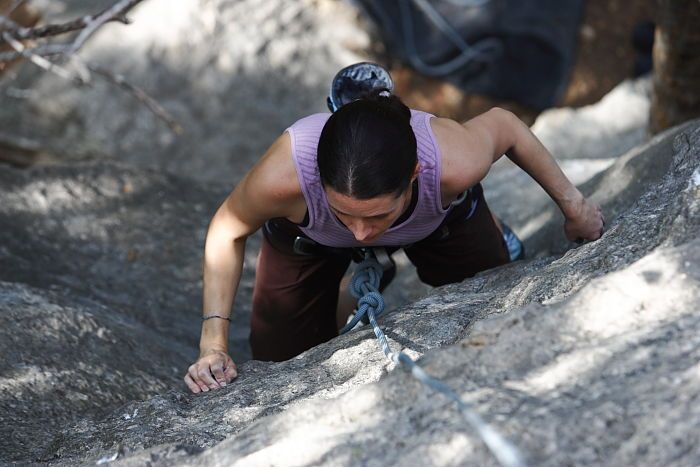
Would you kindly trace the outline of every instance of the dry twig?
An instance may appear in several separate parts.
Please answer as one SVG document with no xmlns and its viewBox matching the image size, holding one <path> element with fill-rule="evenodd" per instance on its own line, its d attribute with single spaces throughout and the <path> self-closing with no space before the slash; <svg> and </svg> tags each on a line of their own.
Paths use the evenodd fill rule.
<svg viewBox="0 0 700 467">
<path fill-rule="evenodd" d="M 70 56 L 79 50 L 90 36 L 106 23 L 112 21 L 118 21 L 125 24 L 129 24 L 126 14 L 144 0 L 121 0 L 112 6 L 95 15 L 89 15 L 61 24 L 53 24 L 37 27 L 22 27 L 10 19 L 8 15 L 0 15 L 0 25 L 4 29 L 3 34 L 0 38 L 0 44 L 6 41 L 9 45 L 10 40 L 20 41 L 41 39 L 77 31 L 81 31 L 71 42 L 58 44 L 41 45 L 33 48 L 25 48 L 23 54 L 16 51 L 0 53 L 0 62 L 7 62 L 20 57 L 26 57 L 26 52 L 41 56 L 56 55 Z"/>
<path fill-rule="evenodd" d="M 140 88 L 129 83 L 122 75 L 116 74 L 97 66 L 92 65 L 88 65 L 89 70 L 97 74 L 102 76 L 110 82 L 120 87 L 134 96 L 139 101 L 145 105 L 148 109 L 165 122 L 174 133 L 178 134 L 182 134 L 184 130 L 180 124 L 156 101 Z"/>
<path fill-rule="evenodd" d="M 121 0 L 114 5 L 95 17 L 94 17 L 92 21 L 88 22 L 73 42 L 68 52 L 69 55 L 76 53 L 82 46 L 87 39 L 99 28 L 106 22 L 115 18 L 123 16 L 126 12 L 142 1 L 143 0 Z"/>
<path fill-rule="evenodd" d="M 76 75 L 71 74 L 68 70 L 40 56 L 35 54 L 30 50 L 25 48 L 22 43 L 10 37 L 4 32 L 1 37 L 18 53 L 23 57 L 27 58 L 33 63 L 46 71 L 53 73 L 62 78 L 80 84 L 85 84 L 82 78 Z"/>
<path fill-rule="evenodd" d="M 35 47 L 25 47 L 25 51 L 37 55 L 44 57 L 47 57 L 64 55 L 67 50 L 67 45 L 63 44 L 49 44 Z M 15 50 L 10 52 L 0 52 L 0 62 L 9 62 L 23 56 L 23 55 Z"/>
<path fill-rule="evenodd" d="M 128 25 L 129 22 L 125 15 L 134 7 L 143 0 L 123 0 L 95 15 L 89 15 L 67 22 L 59 24 L 52 24 L 36 27 L 22 27 L 15 24 L 15 27 L 6 31 L 13 38 L 17 40 L 38 39 L 60 35 L 85 29 L 99 20 L 100 22 L 99 26 L 106 22 L 113 21 L 118 21 Z M 9 14 L 0 15 L 2 17 L 9 18 Z"/>
<path fill-rule="evenodd" d="M 0 62 L 8 62 L 17 58 L 23 57 L 45 70 L 80 85 L 89 84 L 91 80 L 90 71 L 101 76 L 111 83 L 130 93 L 159 118 L 163 120 L 174 133 L 181 134 L 183 129 L 168 112 L 142 89 L 129 83 L 124 77 L 97 66 L 87 64 L 80 60 L 76 54 L 93 34 L 108 21 L 119 21 L 128 25 L 129 22 L 125 15 L 135 6 L 144 0 L 120 0 L 110 7 L 95 15 L 87 16 L 61 24 L 51 24 L 41 27 L 25 28 L 12 21 L 8 16 L 0 15 L 0 43 L 6 43 L 15 51 L 0 53 Z M 21 40 L 37 40 L 76 31 L 80 31 L 71 42 L 57 44 L 53 43 L 38 45 L 34 47 L 25 47 Z M 76 73 L 72 73 L 64 67 L 45 58 L 49 56 L 70 60 L 76 69 Z M 9 11 L 14 10 L 23 0 L 16 0 Z"/>
</svg>

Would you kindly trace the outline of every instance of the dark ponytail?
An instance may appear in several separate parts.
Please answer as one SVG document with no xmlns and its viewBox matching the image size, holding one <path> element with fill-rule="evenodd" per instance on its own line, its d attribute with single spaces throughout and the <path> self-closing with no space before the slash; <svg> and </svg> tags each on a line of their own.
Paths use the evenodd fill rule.
<svg viewBox="0 0 700 467">
<path fill-rule="evenodd" d="M 393 194 L 397 196 L 406 190 L 411 180 L 417 162 L 416 141 L 414 133 L 410 125 L 411 113 L 408 107 L 403 104 L 399 98 L 381 90 L 376 90 L 367 96 L 343 106 L 330 116 L 323 129 L 318 144 L 318 163 L 322 184 L 337 192 L 357 199 L 368 199 L 387 194 Z"/>
</svg>

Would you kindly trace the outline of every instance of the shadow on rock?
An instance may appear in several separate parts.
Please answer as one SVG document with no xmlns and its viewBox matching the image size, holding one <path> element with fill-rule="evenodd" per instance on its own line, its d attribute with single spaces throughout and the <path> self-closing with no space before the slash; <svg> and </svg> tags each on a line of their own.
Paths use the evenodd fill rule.
<svg viewBox="0 0 700 467">
<path fill-rule="evenodd" d="M 649 156 L 662 147 L 672 150 L 665 174 L 655 174 L 655 183 L 640 184 L 638 199 L 623 200 L 606 236 L 558 257 L 514 263 L 457 284 L 439 288 L 423 300 L 388 314 L 380 320 L 394 348 L 404 347 L 432 373 L 444 378 L 518 446 L 537 464 L 592 463 L 615 459 L 624 464 L 690 463 L 698 457 L 696 437 L 698 417 L 693 415 L 699 390 L 694 374 L 700 322 L 692 315 L 698 298 L 697 239 L 700 235 L 700 129 L 695 122 L 684 127 L 673 143 L 657 140 L 625 161 L 638 175 L 659 162 Z M 59 464 L 89 463 L 117 451 L 124 466 L 152 461 L 193 465 L 242 462 L 333 464 L 337 460 L 432 465 L 437 458 L 445 465 L 492 465 L 494 460 L 452 406 L 397 370 L 384 377 L 389 367 L 370 329 L 363 328 L 310 350 L 288 362 L 274 363 L 249 362 L 241 366 L 239 380 L 217 392 L 198 397 L 177 391 L 126 406 L 126 413 L 138 412 L 135 420 L 125 420 L 121 410 L 96 423 L 81 423 L 55 441 L 43 458 Z M 600 192 L 617 178 L 603 175 L 596 187 Z M 644 426 L 654 417 L 659 431 Z M 649 283 L 650 270 L 658 282 Z M 687 423 L 676 423 L 686 413 Z M 600 434 L 610 429 L 610 438 Z"/>
</svg>

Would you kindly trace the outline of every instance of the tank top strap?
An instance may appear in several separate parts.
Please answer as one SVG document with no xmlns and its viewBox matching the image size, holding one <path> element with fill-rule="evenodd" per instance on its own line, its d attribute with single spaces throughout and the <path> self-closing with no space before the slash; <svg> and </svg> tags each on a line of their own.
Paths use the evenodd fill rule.
<svg viewBox="0 0 700 467">
<path fill-rule="evenodd" d="M 422 177 L 419 177 L 420 187 L 423 191 L 422 196 L 426 197 L 425 208 L 434 210 L 434 214 L 441 215 L 446 212 L 442 207 L 440 187 L 441 169 L 441 152 L 429 120 L 436 117 L 434 115 L 426 112 L 415 110 L 411 110 L 411 125 L 416 138 L 418 160 L 421 166 L 420 171 Z"/>
<path fill-rule="evenodd" d="M 317 160 L 317 147 L 323 127 L 331 114 L 327 113 L 317 113 L 301 119 L 285 130 L 291 137 L 292 155 L 303 194 L 307 203 L 308 215 L 308 222 L 304 227 L 313 228 L 319 215 L 323 215 L 325 207 L 325 195 L 320 178 Z"/>
</svg>

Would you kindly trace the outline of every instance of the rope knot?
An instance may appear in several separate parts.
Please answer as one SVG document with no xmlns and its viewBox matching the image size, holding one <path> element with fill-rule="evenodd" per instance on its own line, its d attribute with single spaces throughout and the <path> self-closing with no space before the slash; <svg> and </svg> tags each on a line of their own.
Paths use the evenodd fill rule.
<svg viewBox="0 0 700 467">
<path fill-rule="evenodd" d="M 353 296 L 358 299 L 370 291 L 376 291 L 378 290 L 383 270 L 380 264 L 375 259 L 368 259 L 358 264 L 352 278 L 350 286 L 350 291 Z"/>
<path fill-rule="evenodd" d="M 375 316 L 377 316 L 383 311 L 385 307 L 385 303 L 382 295 L 378 292 L 373 291 L 361 297 L 358 301 L 358 309 L 362 310 L 364 306 L 365 308 L 374 310 Z"/>
</svg>

